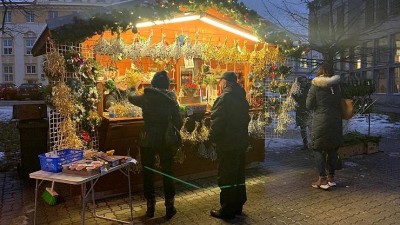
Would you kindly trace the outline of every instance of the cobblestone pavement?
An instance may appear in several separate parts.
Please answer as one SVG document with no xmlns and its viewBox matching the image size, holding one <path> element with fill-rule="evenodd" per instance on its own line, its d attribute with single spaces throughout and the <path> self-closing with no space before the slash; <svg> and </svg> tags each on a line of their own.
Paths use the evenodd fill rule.
<svg viewBox="0 0 400 225">
<path fill-rule="evenodd" d="M 399 136 L 400 128 L 392 129 L 381 139 L 380 148 L 383 152 L 367 155 L 360 155 L 344 160 L 344 168 L 337 172 L 338 187 L 332 188 L 328 191 L 313 189 L 310 185 L 317 177 L 317 173 L 313 166 L 312 152 L 300 150 L 300 139 L 294 142 L 288 141 L 284 146 L 273 143 L 277 140 L 267 141 L 266 160 L 256 167 L 247 170 L 247 186 L 248 200 L 244 208 L 244 215 L 228 221 L 219 220 L 209 216 L 210 209 L 218 208 L 219 196 L 219 190 L 216 184 L 216 177 L 211 177 L 190 181 L 194 184 L 203 188 L 198 189 L 182 184 L 177 184 L 177 190 L 176 205 L 178 212 L 174 218 L 168 221 L 163 218 L 165 211 L 161 188 L 157 190 L 158 195 L 156 209 L 156 215 L 154 219 L 145 219 L 145 201 L 140 192 L 133 195 L 134 209 L 134 224 L 266 224 L 377 224 L 381 225 L 400 224 L 400 140 Z M 1 225 L 12 224 L 32 224 L 33 212 L 33 187 L 24 184 L 11 172 L 0 174 L 1 200 L 0 213 Z M 81 214 L 80 197 L 71 197 L 65 196 L 66 202 L 53 206 L 49 206 L 39 199 L 37 224 L 80 224 Z M 126 196 L 98 200 L 99 214 L 120 219 L 129 219 L 128 200 Z M 119 224 L 100 219 L 95 219 L 87 212 L 86 224 Z M 89 210 L 92 204 L 88 204 Z"/>
</svg>

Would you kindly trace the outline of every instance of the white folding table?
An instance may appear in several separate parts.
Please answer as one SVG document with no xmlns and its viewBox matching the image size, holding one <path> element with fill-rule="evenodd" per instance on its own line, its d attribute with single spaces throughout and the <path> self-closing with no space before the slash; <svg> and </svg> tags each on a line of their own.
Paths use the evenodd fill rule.
<svg viewBox="0 0 400 225">
<path fill-rule="evenodd" d="M 86 203 L 90 193 L 92 198 L 93 208 L 93 216 L 99 218 L 110 220 L 126 224 L 133 224 L 133 216 L 131 194 L 130 174 L 130 170 L 129 165 L 136 162 L 132 160 L 111 168 L 98 174 L 90 176 L 84 176 L 72 174 L 62 173 L 63 172 L 57 173 L 48 172 L 40 170 L 29 174 L 30 178 L 36 179 L 35 196 L 35 201 L 34 205 L 35 209 L 34 214 L 34 224 L 36 224 L 37 204 L 37 199 L 38 189 L 43 182 L 43 181 L 47 181 L 56 182 L 75 185 L 81 185 L 82 205 L 82 225 L 86 224 L 85 223 L 85 219 Z M 96 212 L 96 207 L 94 194 L 94 187 L 100 177 L 115 171 L 119 171 L 123 173 L 128 179 L 129 195 L 129 204 L 130 208 L 131 220 L 127 221 L 120 220 L 97 215 Z M 87 191 L 86 184 L 90 182 L 90 187 Z"/>
</svg>

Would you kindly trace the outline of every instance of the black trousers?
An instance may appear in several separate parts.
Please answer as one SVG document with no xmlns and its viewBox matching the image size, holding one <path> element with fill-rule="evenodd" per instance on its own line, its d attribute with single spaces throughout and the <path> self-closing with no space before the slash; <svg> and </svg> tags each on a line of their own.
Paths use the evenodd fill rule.
<svg viewBox="0 0 400 225">
<path fill-rule="evenodd" d="M 236 211 L 241 210 L 243 206 L 247 199 L 245 181 L 245 151 L 236 149 L 236 151 L 222 152 L 218 151 L 218 159 L 219 163 L 218 170 L 218 184 L 221 190 L 220 195 L 221 213 L 228 216 L 233 215 Z"/>
<path fill-rule="evenodd" d="M 160 157 L 161 170 L 163 178 L 163 186 L 165 199 L 173 199 L 175 195 L 175 187 L 174 180 L 170 177 L 173 177 L 173 173 L 172 168 L 174 160 L 174 156 L 173 151 L 163 146 L 158 147 L 141 147 L 140 151 L 141 153 L 141 161 L 143 168 L 142 173 L 143 171 L 144 195 L 147 200 L 151 200 L 155 199 L 154 180 L 155 173 L 160 172 L 158 168 L 155 168 L 155 155 L 158 153 Z"/>
</svg>

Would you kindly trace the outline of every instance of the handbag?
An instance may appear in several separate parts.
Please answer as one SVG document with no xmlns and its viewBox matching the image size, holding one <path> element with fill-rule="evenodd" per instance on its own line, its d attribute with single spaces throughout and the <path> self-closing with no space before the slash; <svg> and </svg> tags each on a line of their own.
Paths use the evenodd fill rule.
<svg viewBox="0 0 400 225">
<path fill-rule="evenodd" d="M 341 101 L 341 107 L 342 115 L 342 119 L 347 120 L 352 118 L 354 113 L 353 112 L 353 100 L 351 99 L 346 99 L 342 98 Z"/>
</svg>

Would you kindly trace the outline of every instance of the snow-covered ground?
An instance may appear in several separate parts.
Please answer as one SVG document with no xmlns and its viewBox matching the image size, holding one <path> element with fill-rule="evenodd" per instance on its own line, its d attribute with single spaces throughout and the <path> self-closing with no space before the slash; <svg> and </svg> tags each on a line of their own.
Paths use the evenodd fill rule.
<svg viewBox="0 0 400 225">
<path fill-rule="evenodd" d="M 12 106 L 0 106 L 0 122 L 4 122 L 9 121 L 12 119 L 12 114 L 13 110 Z"/>
<path fill-rule="evenodd" d="M 370 118 L 370 126 L 368 124 L 368 115 L 359 115 L 347 121 L 343 121 L 344 133 L 356 131 L 364 134 L 368 134 L 368 127 L 370 127 L 370 132 L 369 134 L 373 136 L 392 136 L 400 134 L 400 120 L 394 121 L 388 115 L 382 114 L 378 114 L 372 113 Z M 287 131 L 282 135 L 278 136 L 274 134 L 272 128 L 267 128 L 267 137 L 265 142 L 267 150 L 272 150 L 293 149 L 292 146 L 302 146 L 302 142 L 300 134 L 300 130 L 293 125 L 290 125 Z"/>
</svg>

